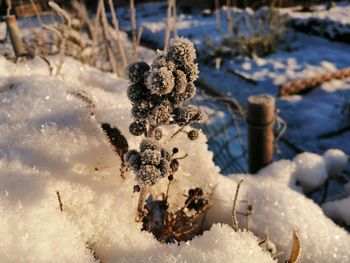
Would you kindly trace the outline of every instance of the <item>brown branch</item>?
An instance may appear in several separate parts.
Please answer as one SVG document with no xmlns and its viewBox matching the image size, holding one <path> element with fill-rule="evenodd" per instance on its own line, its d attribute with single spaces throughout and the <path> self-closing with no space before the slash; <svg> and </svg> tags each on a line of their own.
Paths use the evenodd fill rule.
<svg viewBox="0 0 350 263">
<path fill-rule="evenodd" d="M 119 49 L 122 59 L 124 69 L 125 68 L 126 68 L 128 64 L 126 56 L 125 51 L 120 35 L 119 22 L 115 12 L 115 8 L 113 2 L 113 0 L 109 0 L 109 5 L 112 16 L 112 21 L 114 28 L 114 29 L 116 32 L 116 39 Z"/>
<path fill-rule="evenodd" d="M 63 206 L 60 194 L 58 190 L 57 189 L 56 193 L 59 204 L 60 211 L 63 212 Z"/>
<path fill-rule="evenodd" d="M 243 181 L 244 180 L 240 180 L 240 181 L 237 186 L 233 203 L 232 213 L 231 211 L 232 217 L 233 228 L 236 233 L 239 229 L 239 224 L 237 219 L 236 206 L 238 196 L 240 187 Z"/>
</svg>

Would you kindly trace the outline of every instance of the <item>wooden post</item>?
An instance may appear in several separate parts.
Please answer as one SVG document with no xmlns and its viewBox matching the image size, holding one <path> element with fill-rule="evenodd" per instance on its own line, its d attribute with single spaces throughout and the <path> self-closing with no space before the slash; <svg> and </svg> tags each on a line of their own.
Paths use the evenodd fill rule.
<svg viewBox="0 0 350 263">
<path fill-rule="evenodd" d="M 274 144 L 273 126 L 275 118 L 275 100 L 272 96 L 268 95 L 256 95 L 248 97 L 248 109 L 247 116 L 246 120 L 248 125 L 248 148 L 249 172 L 253 174 L 259 171 L 259 170 L 272 162 L 273 154 L 273 142 Z"/>
<path fill-rule="evenodd" d="M 13 49 L 17 58 L 26 54 L 26 52 L 24 48 L 23 43 L 21 39 L 19 29 L 15 15 L 10 15 L 6 17 L 6 21 L 7 29 L 9 33 Z"/>
</svg>

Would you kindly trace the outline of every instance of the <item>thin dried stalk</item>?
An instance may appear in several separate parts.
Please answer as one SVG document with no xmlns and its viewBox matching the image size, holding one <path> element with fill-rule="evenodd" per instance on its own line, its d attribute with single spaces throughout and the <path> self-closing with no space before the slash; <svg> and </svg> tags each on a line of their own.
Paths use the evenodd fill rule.
<svg viewBox="0 0 350 263">
<path fill-rule="evenodd" d="M 10 0 L 6 0 L 7 10 L 6 15 L 7 17 L 10 16 L 11 11 L 12 7 L 12 1 Z"/>
<path fill-rule="evenodd" d="M 216 27 L 219 32 L 221 32 L 222 28 L 221 30 L 221 23 L 220 8 L 220 0 L 215 0 L 215 6 L 216 22 Z"/>
<path fill-rule="evenodd" d="M 59 204 L 60 211 L 63 212 L 63 206 L 60 194 L 58 190 L 57 189 L 56 193 Z"/>
<path fill-rule="evenodd" d="M 55 74 L 57 77 L 60 73 L 62 69 L 64 61 L 64 57 L 66 49 L 66 44 L 68 37 L 68 32 L 67 28 L 71 28 L 71 20 L 70 15 L 57 4 L 55 2 L 51 1 L 48 4 L 62 19 L 66 25 L 63 29 L 61 33 L 61 41 L 59 51 L 60 49 L 59 56 L 59 61 L 57 67 L 57 69 Z"/>
<path fill-rule="evenodd" d="M 232 9 L 232 5 L 231 0 L 227 0 L 227 14 L 226 12 L 227 20 L 227 34 L 228 36 L 232 36 L 233 32 L 233 24 Z"/>
<path fill-rule="evenodd" d="M 104 37 L 106 45 L 106 48 L 110 64 L 112 68 L 112 71 L 119 76 L 121 75 L 121 74 L 117 65 L 117 64 L 112 48 L 110 37 L 108 33 L 108 25 L 105 8 L 103 0 L 99 0 L 99 4 L 101 7 L 101 14 L 100 18 L 101 20 L 103 37 Z"/>
<path fill-rule="evenodd" d="M 145 207 L 145 202 L 147 198 L 148 192 L 148 188 L 147 186 L 143 186 L 142 188 L 141 186 L 140 193 L 138 203 L 137 211 L 137 215 L 135 219 L 136 222 L 140 222 L 144 216 L 145 214 L 144 205 Z"/>
<path fill-rule="evenodd" d="M 89 36 L 93 41 L 96 41 L 96 32 L 94 29 L 94 27 L 89 17 L 88 12 L 85 5 L 77 1 L 74 1 L 73 3 L 73 7 L 78 17 L 81 21 L 87 25 L 87 28 Z"/>
<path fill-rule="evenodd" d="M 33 0 L 30 0 L 30 2 L 35 14 L 40 25 L 41 26 L 43 25 L 43 21 L 42 21 L 40 16 L 39 13 L 39 12 L 36 5 Z"/>
<path fill-rule="evenodd" d="M 176 0 L 173 0 L 172 11 L 173 25 L 173 29 L 174 37 L 177 37 L 178 36 L 177 27 L 177 17 L 176 4 Z"/>
<path fill-rule="evenodd" d="M 122 59 L 124 69 L 125 68 L 126 68 L 128 64 L 126 56 L 124 47 L 120 37 L 120 33 L 119 24 L 115 11 L 115 6 L 114 8 L 113 0 L 109 0 L 109 5 L 112 16 L 112 21 L 114 28 L 114 29 L 116 32 L 116 39 L 119 49 Z"/>
<path fill-rule="evenodd" d="M 135 9 L 134 0 L 130 0 L 130 7 L 131 21 L 132 33 L 133 51 L 133 56 L 135 61 L 136 61 L 138 56 L 137 51 L 137 40 L 136 23 L 136 13 Z"/>
<path fill-rule="evenodd" d="M 236 190 L 233 204 L 232 213 L 231 212 L 232 216 L 232 220 L 234 232 L 235 231 L 237 232 L 239 229 L 239 224 L 237 219 L 236 206 L 238 196 L 240 187 L 242 182 L 244 181 L 242 179 L 238 184 Z"/>
<path fill-rule="evenodd" d="M 166 21 L 165 30 L 164 50 L 166 52 L 169 46 L 170 36 L 171 31 L 170 22 L 172 10 L 172 4 L 173 0 L 168 0 L 168 5 Z"/>
</svg>

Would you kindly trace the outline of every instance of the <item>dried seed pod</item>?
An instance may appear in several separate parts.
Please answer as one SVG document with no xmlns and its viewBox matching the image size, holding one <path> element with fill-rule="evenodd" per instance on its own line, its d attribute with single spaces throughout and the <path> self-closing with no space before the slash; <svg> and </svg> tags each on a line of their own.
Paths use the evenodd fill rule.
<svg viewBox="0 0 350 263">
<path fill-rule="evenodd" d="M 148 149 L 151 150 L 156 150 L 160 148 L 160 144 L 159 146 L 158 140 L 157 142 L 154 138 L 145 138 L 141 141 L 140 146 L 140 151 L 142 152 Z"/>
<path fill-rule="evenodd" d="M 179 70 L 177 70 L 174 72 L 175 82 L 174 90 L 176 94 L 181 94 L 185 92 L 187 85 L 187 80 L 186 75 L 183 71 Z"/>
<path fill-rule="evenodd" d="M 155 150 L 151 150 L 147 149 L 141 153 L 141 164 L 144 165 L 156 165 L 160 164 L 161 156 L 161 155 L 160 151 Z"/>
<path fill-rule="evenodd" d="M 186 38 L 178 37 L 176 37 L 171 41 L 168 53 L 168 58 L 173 60 L 176 64 L 177 65 L 181 65 L 187 63 L 192 63 L 196 58 L 196 52 L 194 46 L 192 42 Z"/>
<path fill-rule="evenodd" d="M 198 130 L 192 129 L 194 130 L 190 130 L 188 133 L 188 138 L 191 140 L 196 140 L 198 138 L 199 134 Z"/>
<path fill-rule="evenodd" d="M 139 102 L 134 104 L 132 108 L 132 114 L 135 119 L 142 120 L 146 119 L 150 113 L 152 109 L 152 106 L 150 102 L 145 100 L 143 100 Z"/>
<path fill-rule="evenodd" d="M 133 187 L 133 193 L 140 192 L 141 189 L 140 186 L 136 185 L 134 186 Z"/>
<path fill-rule="evenodd" d="M 162 177 L 166 177 L 170 175 L 171 171 L 172 171 L 170 167 L 170 162 L 168 160 L 164 159 L 163 158 L 160 162 L 159 167 L 159 171 L 160 169 L 161 175 Z"/>
<path fill-rule="evenodd" d="M 151 94 L 149 90 L 142 84 L 138 83 L 134 83 L 129 86 L 127 90 L 127 94 L 130 101 L 134 103 L 137 103 L 143 100 L 148 100 L 151 96 Z"/>
<path fill-rule="evenodd" d="M 129 65 L 128 70 L 128 76 L 131 83 L 134 83 L 143 82 L 150 68 L 150 67 L 146 62 L 140 61 L 138 62 L 136 62 Z"/>
<path fill-rule="evenodd" d="M 144 122 L 136 121 L 134 122 L 132 122 L 129 126 L 129 130 L 131 134 L 135 136 L 139 136 L 145 133 L 146 129 Z"/>
<path fill-rule="evenodd" d="M 166 160 L 169 161 L 171 160 L 171 156 L 169 152 L 167 152 L 163 147 L 161 150 L 161 157 Z"/>
<path fill-rule="evenodd" d="M 174 110 L 174 120 L 179 126 L 183 126 L 187 125 L 190 121 L 191 120 L 189 114 L 189 112 L 187 108 L 177 108 L 175 109 Z"/>
<path fill-rule="evenodd" d="M 189 82 L 193 82 L 197 80 L 199 76 L 198 64 L 194 63 L 184 63 L 186 64 L 182 64 L 179 68 L 181 70 L 186 74 L 187 81 Z"/>
<path fill-rule="evenodd" d="M 159 68 L 152 68 L 146 80 L 146 84 L 147 88 L 151 91 L 152 94 L 163 95 L 169 94 L 172 90 L 174 87 L 174 77 L 172 73 L 173 72 L 167 69 L 169 68 L 163 67 Z"/>
<path fill-rule="evenodd" d="M 161 173 L 159 169 L 156 166 L 152 165 L 141 165 L 139 170 L 137 172 L 136 179 L 138 183 L 144 185 L 151 186 L 157 183 L 161 178 Z"/>
<path fill-rule="evenodd" d="M 169 121 L 171 117 L 171 106 L 169 102 L 165 101 L 163 101 L 160 105 L 156 106 L 149 117 L 151 123 L 157 125 L 163 124 L 167 124 Z"/>
<path fill-rule="evenodd" d="M 129 166 L 131 166 L 134 170 L 138 170 L 141 164 L 141 158 L 139 152 L 138 152 L 135 150 L 130 150 L 126 155 L 126 157 L 125 158 Z"/>
<path fill-rule="evenodd" d="M 152 64 L 152 68 L 158 68 L 165 67 L 169 70 L 171 71 L 175 70 L 175 63 L 171 60 L 167 59 L 166 56 L 162 55 L 160 55 L 154 60 Z"/>
<path fill-rule="evenodd" d="M 158 141 L 162 138 L 163 134 L 162 130 L 160 128 L 156 128 L 154 131 L 153 135 L 156 140 Z"/>
<path fill-rule="evenodd" d="M 170 167 L 172 171 L 172 172 L 176 172 L 179 168 L 179 164 L 178 160 L 174 159 L 170 162 Z"/>
</svg>

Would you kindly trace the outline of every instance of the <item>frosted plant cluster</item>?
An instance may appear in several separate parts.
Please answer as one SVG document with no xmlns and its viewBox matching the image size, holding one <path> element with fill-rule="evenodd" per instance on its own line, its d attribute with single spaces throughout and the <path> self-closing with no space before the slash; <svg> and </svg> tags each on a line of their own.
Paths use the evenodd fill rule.
<svg viewBox="0 0 350 263">
<path fill-rule="evenodd" d="M 196 107 L 186 105 L 190 99 L 194 97 L 196 90 L 194 83 L 198 76 L 198 71 L 197 66 L 194 62 L 196 54 L 193 44 L 188 39 L 182 38 L 176 38 L 171 41 L 168 53 L 159 53 L 150 66 L 144 62 L 136 62 L 130 65 L 128 69 L 128 73 L 130 84 L 128 88 L 128 96 L 132 104 L 132 114 L 134 121 L 130 124 L 129 129 L 130 133 L 136 136 L 144 135 L 146 138 L 141 142 L 139 151 L 133 150 L 128 153 L 126 157 L 130 165 L 136 173 L 136 180 L 139 185 L 151 186 L 155 184 L 162 178 L 167 176 L 171 180 L 172 174 L 178 170 L 178 162 L 157 142 L 162 139 L 163 133 L 160 126 L 170 124 L 176 124 L 183 127 L 193 122 L 202 120 L 202 115 Z M 190 130 L 187 137 L 191 140 L 196 140 L 200 133 L 196 130 Z"/>
</svg>

